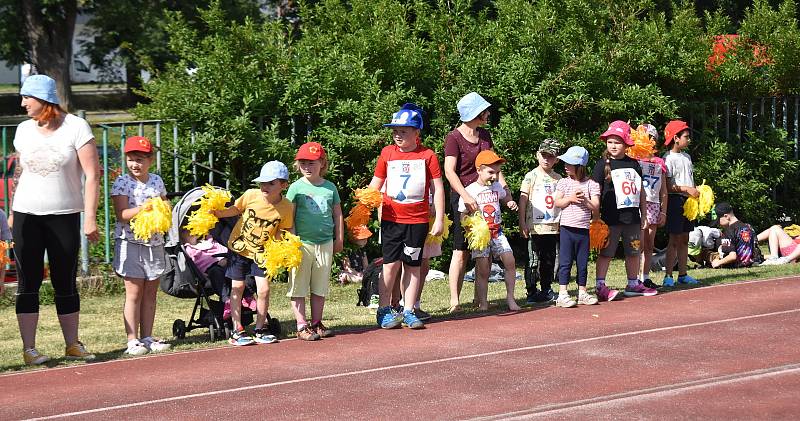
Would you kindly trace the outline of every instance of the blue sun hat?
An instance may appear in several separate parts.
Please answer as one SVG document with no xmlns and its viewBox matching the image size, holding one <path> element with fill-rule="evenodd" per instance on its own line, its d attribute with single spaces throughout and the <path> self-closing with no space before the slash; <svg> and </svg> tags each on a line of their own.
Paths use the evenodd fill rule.
<svg viewBox="0 0 800 421">
<path fill-rule="evenodd" d="M 413 103 L 406 103 L 401 107 L 399 111 L 393 114 L 391 122 L 383 125 L 385 127 L 392 127 L 397 126 L 412 127 L 420 130 L 424 127 L 423 116 L 423 111 L 420 107 Z"/>
<path fill-rule="evenodd" d="M 470 92 L 459 100 L 457 104 L 457 108 L 459 112 L 461 122 L 467 122 L 473 120 L 483 111 L 490 107 L 492 105 L 476 92 Z"/>
<path fill-rule="evenodd" d="M 20 90 L 20 95 L 33 97 L 53 104 L 60 104 L 57 94 L 55 80 L 45 75 L 38 74 L 40 75 L 33 75 L 26 78 Z"/>
<path fill-rule="evenodd" d="M 588 163 L 589 155 L 588 151 L 584 148 L 580 146 L 572 146 L 562 155 L 558 156 L 558 159 L 568 164 L 573 165 L 577 165 L 586 166 Z"/>
<path fill-rule="evenodd" d="M 270 182 L 276 179 L 285 180 L 289 179 L 288 169 L 285 164 L 279 161 L 270 161 L 262 166 L 259 177 L 252 180 L 254 182 L 260 183 L 263 182 Z"/>
</svg>

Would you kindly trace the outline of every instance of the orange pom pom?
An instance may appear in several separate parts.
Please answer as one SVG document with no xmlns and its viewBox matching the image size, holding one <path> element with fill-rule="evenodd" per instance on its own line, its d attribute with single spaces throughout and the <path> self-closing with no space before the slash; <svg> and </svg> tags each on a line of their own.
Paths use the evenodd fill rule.
<svg viewBox="0 0 800 421">
<path fill-rule="evenodd" d="M 634 142 L 634 145 L 627 148 L 626 153 L 629 157 L 639 160 L 653 156 L 655 151 L 655 143 L 647 133 L 645 127 L 640 126 L 635 130 L 631 130 L 631 138 Z"/>
<path fill-rule="evenodd" d="M 361 225 L 366 225 L 369 221 L 371 213 L 371 209 L 361 203 L 359 203 L 351 209 L 347 218 L 345 218 L 345 222 L 348 229 Z"/>
<path fill-rule="evenodd" d="M 382 204 L 382 196 L 381 192 L 373 188 L 368 187 L 364 189 L 355 189 L 355 196 L 360 203 L 366 206 L 370 209 L 374 209 L 378 207 Z"/>
<path fill-rule="evenodd" d="M 591 222 L 589 229 L 590 239 L 590 248 L 595 250 L 599 250 L 603 248 L 607 245 L 609 232 L 609 228 L 603 221 L 598 219 Z"/>
</svg>

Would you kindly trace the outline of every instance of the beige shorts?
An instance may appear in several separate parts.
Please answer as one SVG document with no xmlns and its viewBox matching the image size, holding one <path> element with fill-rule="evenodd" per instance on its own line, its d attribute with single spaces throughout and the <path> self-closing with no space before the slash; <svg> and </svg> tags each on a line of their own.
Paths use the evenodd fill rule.
<svg viewBox="0 0 800 421">
<path fill-rule="evenodd" d="M 307 297 L 310 293 L 315 295 L 324 297 L 328 295 L 330 282 L 330 276 L 333 258 L 333 241 L 321 244 L 312 244 L 302 243 L 301 249 L 302 253 L 302 260 L 300 266 L 296 269 L 292 270 L 289 282 L 289 289 L 286 295 L 288 297 Z"/>
</svg>

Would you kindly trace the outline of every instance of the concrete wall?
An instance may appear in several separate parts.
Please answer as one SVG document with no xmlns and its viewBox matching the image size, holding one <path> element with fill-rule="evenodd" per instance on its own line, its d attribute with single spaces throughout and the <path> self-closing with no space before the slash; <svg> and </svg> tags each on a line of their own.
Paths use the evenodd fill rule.
<svg viewBox="0 0 800 421">
<path fill-rule="evenodd" d="M 0 84 L 19 84 L 20 70 L 20 66 L 16 65 L 9 67 L 8 63 L 4 61 L 0 60 Z"/>
</svg>

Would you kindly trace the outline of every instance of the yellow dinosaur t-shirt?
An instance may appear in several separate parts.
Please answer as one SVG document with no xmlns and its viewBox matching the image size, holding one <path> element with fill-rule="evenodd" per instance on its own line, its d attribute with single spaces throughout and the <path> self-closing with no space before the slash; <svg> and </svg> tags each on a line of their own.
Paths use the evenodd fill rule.
<svg viewBox="0 0 800 421">
<path fill-rule="evenodd" d="M 253 259 L 256 253 L 263 251 L 263 244 L 270 236 L 274 236 L 280 230 L 293 228 L 294 205 L 284 197 L 275 206 L 268 202 L 259 189 L 249 189 L 235 201 L 234 205 L 242 212 L 241 217 L 234 227 L 229 238 L 228 247 L 232 250 L 249 259 Z"/>
</svg>

